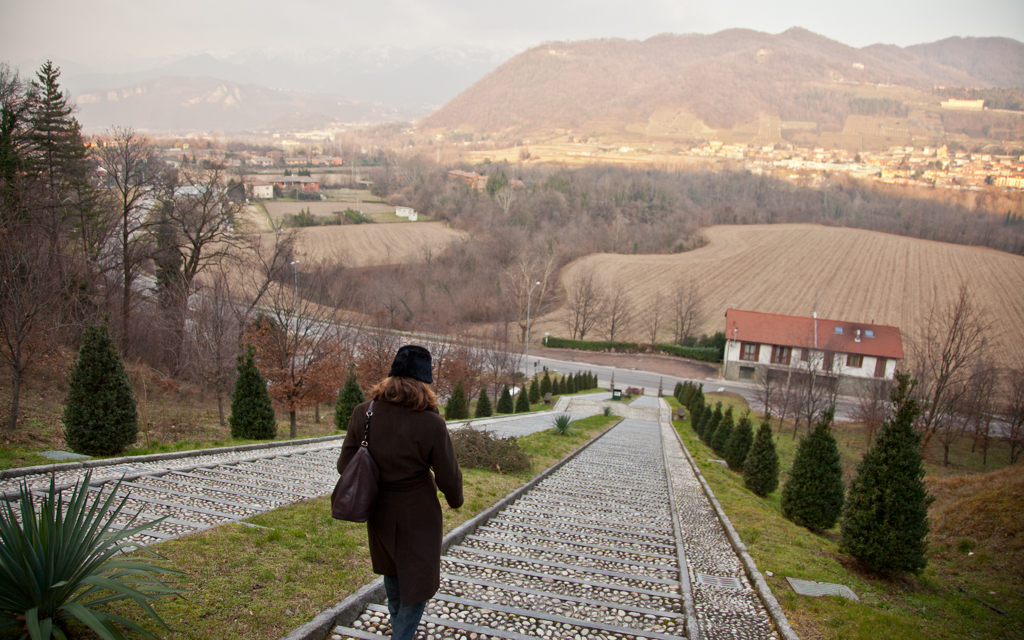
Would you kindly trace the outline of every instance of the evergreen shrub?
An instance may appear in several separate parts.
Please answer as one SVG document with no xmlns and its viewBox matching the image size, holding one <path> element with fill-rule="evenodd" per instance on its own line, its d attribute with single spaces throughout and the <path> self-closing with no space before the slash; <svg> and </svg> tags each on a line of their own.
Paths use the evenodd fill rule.
<svg viewBox="0 0 1024 640">
<path fill-rule="evenodd" d="M 748 415 L 746 414 L 741 417 L 731 435 L 725 446 L 724 456 L 730 468 L 737 471 L 742 471 L 745 462 L 753 441 L 753 432 L 751 422 Z"/>
<path fill-rule="evenodd" d="M 64 412 L 65 436 L 68 447 L 75 452 L 87 455 L 117 455 L 135 442 L 138 429 L 136 405 L 131 384 L 124 366 L 105 324 L 88 327 L 83 335 L 81 348 L 70 375 L 67 401 Z"/>
<path fill-rule="evenodd" d="M 721 408 L 722 404 L 720 401 L 716 403 L 714 410 L 710 412 L 710 417 L 703 429 L 703 434 L 702 438 L 709 446 L 712 444 L 714 435 L 723 417 L 723 414 Z"/>
<path fill-rule="evenodd" d="M 919 404 L 911 397 L 914 384 L 906 374 L 899 374 L 892 394 L 893 416 L 882 424 L 876 433 L 875 440 L 858 465 L 857 474 L 850 488 L 849 500 L 841 523 L 840 545 L 842 549 L 876 571 L 888 574 L 908 572 L 918 573 L 926 566 L 927 536 L 929 529 L 927 510 L 933 499 L 923 482 L 924 470 L 920 455 L 920 437 L 913 426 L 920 412 Z"/>
<path fill-rule="evenodd" d="M 717 428 L 714 433 L 713 439 L 708 441 L 714 451 L 724 458 L 726 455 L 726 446 L 730 439 L 735 425 L 733 414 L 733 408 L 731 405 L 724 414 Z"/>
<path fill-rule="evenodd" d="M 524 413 L 530 411 L 530 404 L 527 390 L 522 388 L 517 395 L 514 409 L 516 413 Z"/>
<path fill-rule="evenodd" d="M 474 416 L 477 418 L 483 418 L 493 416 L 493 411 L 491 403 L 486 391 L 486 387 L 482 387 L 476 405 Z"/>
<path fill-rule="evenodd" d="M 540 402 L 541 397 L 539 381 L 534 377 L 529 387 L 529 401 L 532 403 L 536 403 Z"/>
<path fill-rule="evenodd" d="M 459 420 L 468 418 L 468 403 L 462 381 L 460 379 L 457 383 L 449 400 L 445 407 L 444 416 L 446 420 Z"/>
<path fill-rule="evenodd" d="M 552 390 L 552 383 L 551 378 L 548 371 L 546 369 L 542 378 L 540 382 L 540 396 L 543 398 L 546 394 L 550 393 L 554 394 Z"/>
<path fill-rule="evenodd" d="M 510 414 L 514 412 L 514 405 L 508 385 L 504 385 L 496 407 L 496 412 L 500 414 Z"/>
<path fill-rule="evenodd" d="M 350 421 L 355 407 L 367 400 L 358 382 L 354 364 L 350 364 L 349 373 L 336 401 L 334 418 L 336 426 L 338 430 L 346 430 Z"/>
<path fill-rule="evenodd" d="M 826 411 L 816 423 L 814 430 L 799 441 L 790 475 L 783 489 L 781 503 L 783 515 L 797 524 L 817 532 L 831 529 L 837 522 L 842 512 L 844 500 L 841 459 L 836 441 L 831 430 L 834 409 Z"/>
<path fill-rule="evenodd" d="M 777 489 L 779 482 L 779 463 L 772 432 L 770 425 L 770 419 L 766 416 L 760 426 L 743 466 L 743 476 L 745 486 L 758 496 L 765 497 Z"/>
<path fill-rule="evenodd" d="M 232 395 L 230 423 L 232 437 L 252 439 L 274 439 L 277 434 L 276 420 L 265 380 L 255 365 L 253 348 L 249 347 L 244 355 L 238 357 L 236 385 Z"/>
</svg>

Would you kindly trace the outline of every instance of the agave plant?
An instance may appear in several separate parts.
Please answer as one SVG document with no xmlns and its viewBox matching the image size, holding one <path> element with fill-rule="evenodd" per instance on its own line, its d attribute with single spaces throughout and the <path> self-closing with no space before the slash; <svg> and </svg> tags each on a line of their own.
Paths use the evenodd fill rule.
<svg viewBox="0 0 1024 640">
<path fill-rule="evenodd" d="M 553 429 L 557 435 L 569 436 L 577 434 L 573 427 L 574 423 L 569 414 L 561 414 L 556 416 L 553 422 Z"/>
<path fill-rule="evenodd" d="M 90 477 L 87 473 L 66 502 L 51 477 L 48 493 L 35 504 L 27 483 L 21 482 L 18 510 L 7 501 L 0 509 L 0 631 L 21 630 L 20 640 L 64 640 L 63 624 L 74 617 L 105 640 L 122 640 L 126 638 L 120 628 L 129 629 L 144 637 L 156 640 L 155 636 L 130 620 L 102 610 L 108 603 L 126 599 L 134 600 L 150 617 L 166 629 L 164 622 L 149 604 L 161 596 L 175 596 L 181 592 L 158 579 L 157 574 L 182 574 L 176 571 L 122 555 L 133 547 L 154 557 L 163 557 L 127 539 L 156 524 L 152 521 L 134 527 L 135 515 L 119 530 L 114 526 L 127 498 L 113 505 L 119 482 L 105 498 L 100 492 L 92 499 L 88 490 Z"/>
</svg>

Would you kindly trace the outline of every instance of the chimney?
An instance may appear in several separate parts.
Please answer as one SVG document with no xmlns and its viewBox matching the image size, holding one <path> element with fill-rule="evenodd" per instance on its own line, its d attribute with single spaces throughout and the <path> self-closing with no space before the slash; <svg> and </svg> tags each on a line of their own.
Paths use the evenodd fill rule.
<svg viewBox="0 0 1024 640">
<path fill-rule="evenodd" d="M 860 342 L 861 340 L 861 331 L 860 329 L 856 329 L 855 334 L 855 342 Z"/>
</svg>

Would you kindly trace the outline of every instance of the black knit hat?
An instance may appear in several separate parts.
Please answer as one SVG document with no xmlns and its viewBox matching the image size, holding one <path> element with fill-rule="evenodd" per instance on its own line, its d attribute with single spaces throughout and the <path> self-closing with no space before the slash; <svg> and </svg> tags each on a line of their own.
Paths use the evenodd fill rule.
<svg viewBox="0 0 1024 640">
<path fill-rule="evenodd" d="M 389 377 L 409 377 L 427 383 L 432 383 L 432 364 L 430 352 L 426 348 L 415 345 L 405 345 L 398 350 L 389 373 Z"/>
</svg>

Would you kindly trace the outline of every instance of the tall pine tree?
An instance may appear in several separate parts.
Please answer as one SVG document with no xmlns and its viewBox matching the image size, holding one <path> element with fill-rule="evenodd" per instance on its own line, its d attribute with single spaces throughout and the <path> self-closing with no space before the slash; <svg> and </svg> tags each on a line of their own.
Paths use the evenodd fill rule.
<svg viewBox="0 0 1024 640">
<path fill-rule="evenodd" d="M 848 502 L 841 525 L 841 548 L 877 571 L 889 574 L 920 571 L 926 566 L 927 536 L 929 529 L 927 512 L 932 499 L 923 483 L 924 471 L 920 455 L 920 438 L 913 426 L 920 412 L 919 404 L 911 397 L 913 384 L 907 375 L 899 374 L 892 394 L 893 418 L 884 422 L 876 433 L 875 440 L 859 464 L 856 477 L 851 485 Z"/>
<path fill-rule="evenodd" d="M 274 439 L 277 434 L 276 420 L 265 380 L 255 364 L 254 348 L 249 347 L 244 355 L 238 357 L 237 376 L 231 403 L 231 415 L 229 421 L 232 437 L 252 439 Z"/>
<path fill-rule="evenodd" d="M 552 390 L 551 392 L 553 397 L 560 395 L 564 392 L 562 392 L 561 383 L 557 377 L 552 380 Z"/>
<path fill-rule="evenodd" d="M 778 487 L 779 463 L 774 441 L 770 425 L 770 417 L 766 415 L 760 426 L 743 467 L 743 476 L 745 486 L 754 493 L 762 497 L 766 497 Z"/>
<path fill-rule="evenodd" d="M 88 455 L 117 455 L 135 442 L 138 430 L 136 406 L 131 383 L 105 324 L 88 327 L 83 336 L 81 349 L 70 375 L 68 397 L 64 412 L 65 436 L 68 445 L 72 451 Z"/>
<path fill-rule="evenodd" d="M 335 408 L 334 420 L 338 430 L 346 430 L 350 421 L 355 407 L 367 400 L 358 382 L 354 364 L 350 364 L 348 376 L 338 396 Z"/>
<path fill-rule="evenodd" d="M 831 431 L 834 409 L 830 409 L 823 413 L 812 431 L 799 441 L 790 475 L 783 489 L 781 503 L 783 515 L 797 524 L 816 532 L 831 529 L 837 522 L 842 512 L 844 500 L 841 459 L 836 441 Z"/>
</svg>

